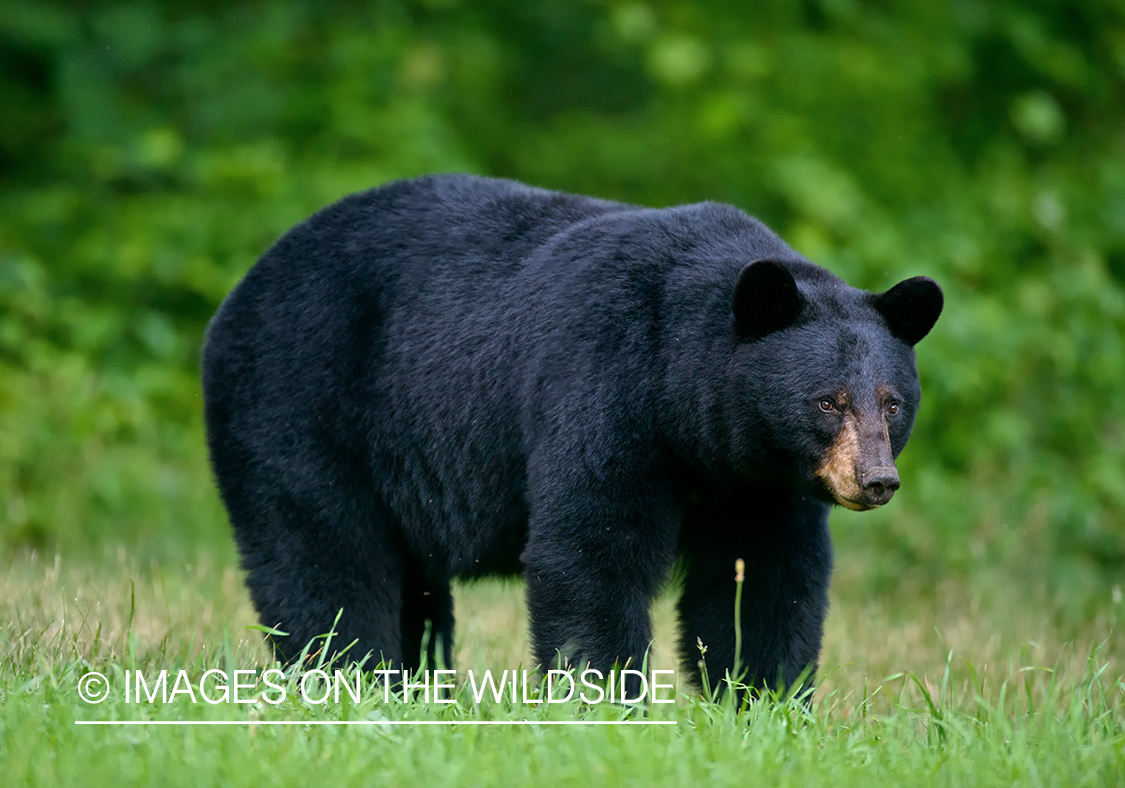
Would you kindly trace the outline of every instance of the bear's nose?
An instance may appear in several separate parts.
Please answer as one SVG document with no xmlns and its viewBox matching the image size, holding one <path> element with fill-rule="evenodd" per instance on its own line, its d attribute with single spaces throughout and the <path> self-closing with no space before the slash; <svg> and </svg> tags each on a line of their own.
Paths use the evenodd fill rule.
<svg viewBox="0 0 1125 788">
<path fill-rule="evenodd" d="M 887 503 L 900 486 L 900 479 L 894 466 L 875 468 L 864 474 L 861 484 L 866 503 L 877 506 Z"/>
</svg>

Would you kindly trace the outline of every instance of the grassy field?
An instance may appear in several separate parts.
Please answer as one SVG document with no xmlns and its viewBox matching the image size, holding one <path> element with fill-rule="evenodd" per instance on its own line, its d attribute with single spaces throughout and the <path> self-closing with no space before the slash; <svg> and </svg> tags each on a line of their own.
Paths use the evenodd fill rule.
<svg viewBox="0 0 1125 788">
<path fill-rule="evenodd" d="M 1045 613 L 1007 609 L 941 589 L 916 600 L 840 600 L 848 596 L 846 565 L 828 623 L 819 685 L 809 710 L 794 700 L 759 703 L 738 713 L 726 703 L 707 703 L 682 686 L 676 704 L 647 706 L 474 702 L 466 686 L 454 693 L 455 704 L 386 702 L 381 687 L 366 683 L 361 700 L 316 705 L 300 700 L 291 676 L 288 699 L 278 705 L 191 702 L 185 694 L 166 704 L 124 702 L 124 670 L 187 672 L 194 682 L 206 669 L 261 669 L 270 663 L 237 570 L 226 557 L 177 566 L 139 566 L 121 549 L 77 560 L 27 554 L 14 559 L 0 578 L 0 767 L 7 785 L 272 784 L 484 785 L 515 784 L 868 784 L 881 779 L 894 784 L 957 785 L 1118 785 L 1125 781 L 1125 687 L 1121 668 L 1122 641 L 1113 604 L 1076 634 Z M 521 584 L 489 582 L 458 588 L 458 668 L 479 672 L 527 666 L 529 658 Z M 299 722 L 293 725 L 78 727 L 75 720 L 246 720 Z M 653 667 L 674 668 L 672 594 L 657 603 Z M 460 722 L 515 719 L 538 721 L 666 721 L 666 726 L 468 726 Z M 78 682 L 90 669 L 105 673 L 113 687 L 106 702 L 91 706 L 79 699 Z M 459 721 L 449 726 L 321 726 L 314 723 L 332 721 Z"/>
</svg>

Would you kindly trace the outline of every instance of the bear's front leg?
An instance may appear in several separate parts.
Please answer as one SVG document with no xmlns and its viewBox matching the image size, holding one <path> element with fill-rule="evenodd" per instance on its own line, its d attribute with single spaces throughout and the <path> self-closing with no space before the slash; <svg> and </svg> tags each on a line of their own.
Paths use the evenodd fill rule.
<svg viewBox="0 0 1125 788">
<path fill-rule="evenodd" d="M 756 486 L 735 491 L 701 493 L 685 516 L 681 539 L 685 570 L 684 588 L 679 604 L 682 658 L 687 669 L 701 686 L 699 660 L 704 660 L 710 685 L 722 689 L 725 676 L 735 668 L 735 561 L 740 558 L 745 562 L 740 614 L 741 624 L 740 670 L 744 684 L 753 688 L 789 689 L 804 676 L 811 687 L 820 651 L 833 555 L 827 523 L 828 506 L 793 490 Z"/>
<path fill-rule="evenodd" d="M 588 665 L 605 673 L 615 664 L 640 669 L 651 640 L 649 608 L 675 557 L 676 535 L 682 514 L 675 512 L 666 497 L 634 489 L 636 485 L 591 482 L 580 488 L 565 489 L 537 504 L 529 521 L 529 540 L 522 557 L 526 568 L 527 594 L 534 654 L 543 670 L 557 666 L 560 656 L 568 666 Z"/>
</svg>

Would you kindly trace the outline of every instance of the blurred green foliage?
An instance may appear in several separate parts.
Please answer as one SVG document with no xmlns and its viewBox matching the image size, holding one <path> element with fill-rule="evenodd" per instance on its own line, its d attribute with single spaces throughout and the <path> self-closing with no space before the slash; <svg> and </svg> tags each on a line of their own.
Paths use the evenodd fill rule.
<svg viewBox="0 0 1125 788">
<path fill-rule="evenodd" d="M 583 2 L 544 0 L 199 3 L 6 0 L 0 13 L 0 528 L 4 545 L 72 548 L 119 540 L 158 554 L 230 542 L 205 461 L 197 357 L 207 319 L 255 258 L 292 223 L 348 192 L 422 172 L 459 170 L 513 177 L 535 184 L 658 206 L 708 199 L 731 202 L 763 218 L 800 250 L 859 286 L 880 290 L 911 274 L 933 275 L 947 290 L 946 316 L 918 349 L 926 403 L 901 466 L 905 487 L 891 507 L 869 515 L 834 514 L 841 555 L 860 558 L 867 586 L 928 588 L 943 578 L 996 578 L 1061 602 L 1064 612 L 1089 612 L 1125 574 L 1125 8 L 1116 0 L 999 2 L 878 0 Z"/>
</svg>

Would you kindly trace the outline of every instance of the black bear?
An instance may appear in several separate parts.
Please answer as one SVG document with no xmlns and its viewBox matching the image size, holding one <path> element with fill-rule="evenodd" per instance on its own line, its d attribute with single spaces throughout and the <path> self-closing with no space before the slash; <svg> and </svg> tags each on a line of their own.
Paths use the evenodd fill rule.
<svg viewBox="0 0 1125 788">
<path fill-rule="evenodd" d="M 792 682 L 819 658 L 832 558 L 827 517 L 832 502 L 862 510 L 886 504 L 900 484 L 893 460 L 908 439 L 920 398 L 913 347 L 932 327 L 942 309 L 942 292 L 930 278 L 911 278 L 878 295 L 858 290 L 802 257 L 759 221 L 732 207 L 711 203 L 652 209 L 528 187 L 511 181 L 448 174 L 402 181 L 344 198 L 293 228 L 267 251 L 224 302 L 209 327 L 203 357 L 206 426 L 212 461 L 261 622 L 290 634 L 273 640 L 280 659 L 291 660 L 311 638 L 327 632 L 342 608 L 335 642 L 409 668 L 440 655 L 452 662 L 451 579 L 523 572 L 535 655 L 546 666 L 560 657 L 600 669 L 642 659 L 650 643 L 649 605 L 678 559 L 682 561 L 681 646 L 687 670 L 697 677 L 697 639 L 707 646 L 708 672 L 720 676 L 734 662 L 733 564 L 743 557 L 742 660 L 755 686 Z"/>
</svg>

